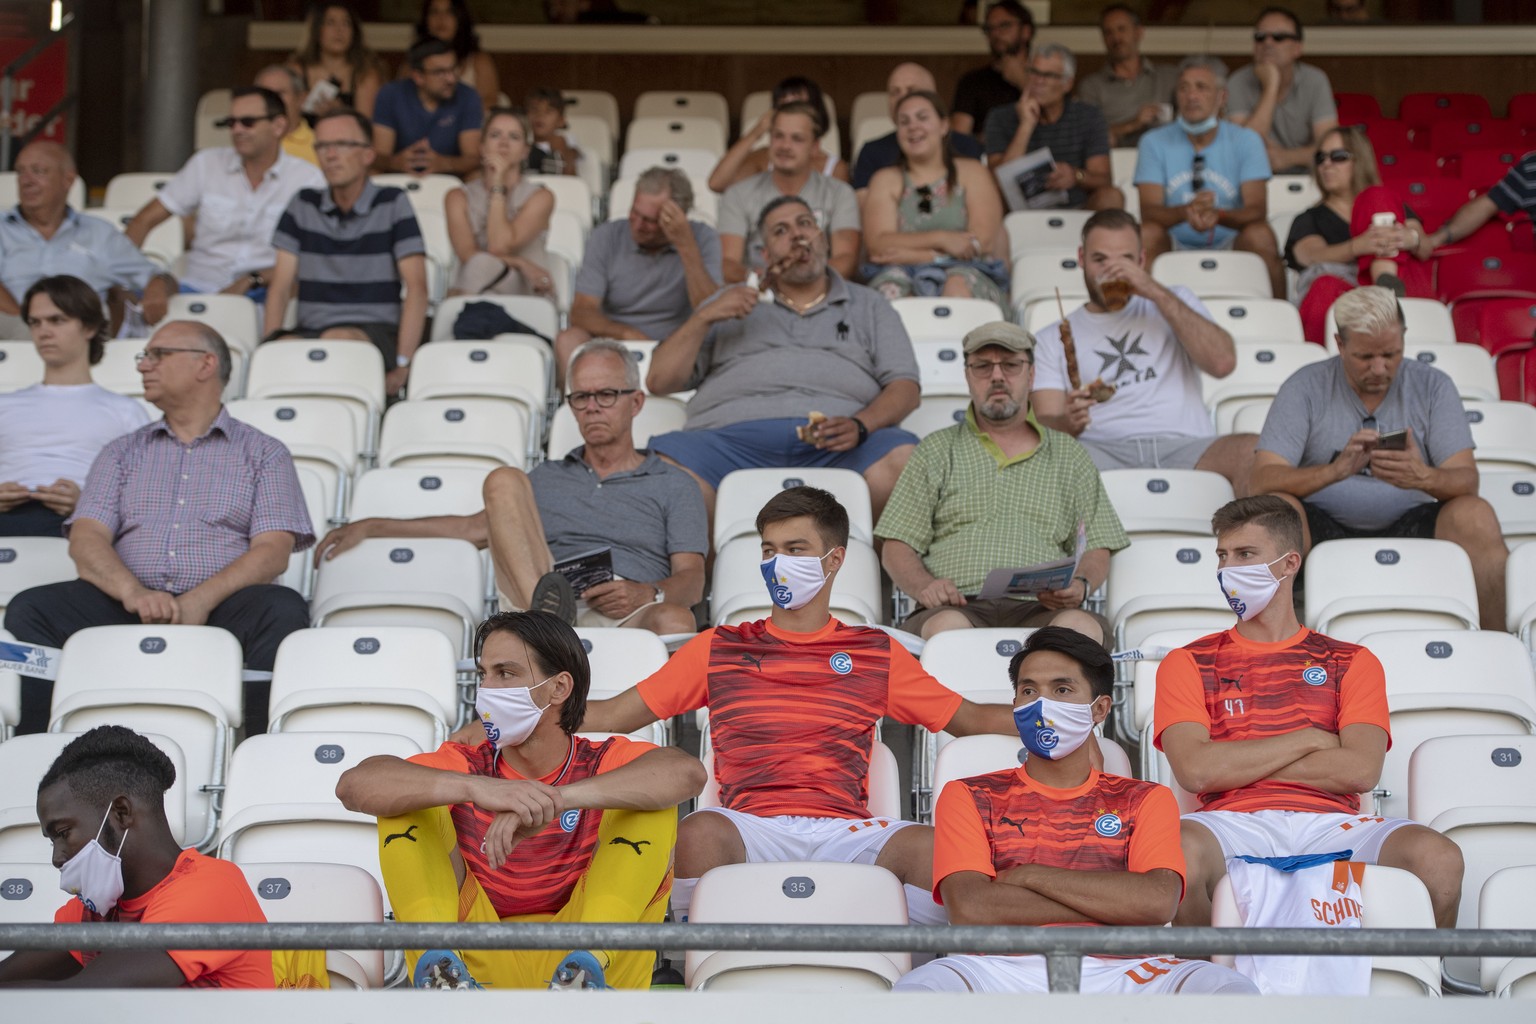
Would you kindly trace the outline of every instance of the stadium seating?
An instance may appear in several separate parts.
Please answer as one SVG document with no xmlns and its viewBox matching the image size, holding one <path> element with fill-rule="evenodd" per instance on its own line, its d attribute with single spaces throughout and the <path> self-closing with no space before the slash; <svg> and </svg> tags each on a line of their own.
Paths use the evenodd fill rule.
<svg viewBox="0 0 1536 1024">
<path fill-rule="evenodd" d="M 1335 92 L 1334 96 L 1339 122 L 1346 125 L 1356 124 L 1367 118 L 1381 118 L 1382 112 L 1378 98 L 1373 93 L 1345 92 Z"/>
<path fill-rule="evenodd" d="M 113 339 L 106 343 L 102 359 L 91 367 L 92 381 L 105 389 L 124 396 L 137 398 L 143 396 L 144 392 L 142 377 L 138 370 L 138 354 L 145 348 L 145 339 Z M 238 377 L 232 373 L 232 382 Z"/>
<path fill-rule="evenodd" d="M 902 421 L 901 428 L 914 434 L 920 439 L 937 430 L 964 422 L 969 404 L 969 396 L 946 395 L 932 396 L 924 395 L 920 400 L 919 406 Z"/>
<path fill-rule="evenodd" d="M 1506 568 L 1506 604 L 1507 624 L 1510 632 L 1518 636 L 1531 650 L 1536 650 L 1536 603 L 1536 544 L 1523 544 L 1513 547 Z"/>
<path fill-rule="evenodd" d="M 611 137 L 618 137 L 620 125 L 620 108 L 614 95 L 602 90 L 561 89 L 567 120 L 572 116 L 594 117 L 603 120 Z"/>
<path fill-rule="evenodd" d="M 1484 928 L 1505 929 L 1536 929 L 1536 862 L 1521 865 L 1503 868 L 1492 873 L 1482 887 L 1479 900 L 1479 925 Z M 1496 996 L 1536 998 L 1536 958 L 1484 957 L 1479 964 L 1482 988 Z"/>
<path fill-rule="evenodd" d="M 48 857 L 44 856 L 30 861 L 0 861 L 0 926 L 16 924 L 50 924 L 54 922 L 55 912 L 73 897 L 63 891 L 59 885 L 60 874 Z M 0 960 L 4 960 L 13 951 L 0 948 Z"/>
<path fill-rule="evenodd" d="M 248 359 L 262 339 L 260 328 L 260 308 L 246 296 L 218 294 L 176 294 L 168 301 L 167 320 L 183 319 L 199 321 L 215 329 L 232 349 L 239 349 Z"/>
<path fill-rule="evenodd" d="M 667 649 L 661 638 L 647 630 L 627 628 L 577 627 L 576 631 L 588 658 L 591 674 L 589 700 L 607 699 L 619 695 L 664 666 L 668 657 Z M 669 720 L 662 719 L 645 728 L 637 737 L 662 745 L 669 745 L 671 730 Z"/>
<path fill-rule="evenodd" d="M 1231 335 L 1235 341 L 1271 344 L 1290 342 L 1300 343 L 1305 341 L 1299 313 L 1296 306 L 1284 299 L 1236 298 L 1209 299 L 1203 303 L 1214 321 Z"/>
<path fill-rule="evenodd" d="M 859 864 L 786 862 L 726 865 L 704 873 L 692 896 L 689 919 L 693 923 L 748 922 L 766 924 L 907 924 L 906 899 L 901 881 L 884 868 Z M 685 985 L 692 990 L 727 991 L 746 989 L 768 992 L 847 992 L 888 990 L 911 966 L 909 953 L 860 953 L 687 950 L 685 960 Z"/>
<path fill-rule="evenodd" d="M 335 511 L 332 493 L 328 489 L 326 481 L 320 473 L 308 465 L 296 465 L 295 469 L 311 528 L 317 540 L 325 535 L 331 524 L 330 520 Z M 275 582 L 296 591 L 307 600 L 311 594 L 313 574 L 312 548 L 290 553 L 287 569 Z"/>
<path fill-rule="evenodd" d="M 873 518 L 867 484 L 859 473 L 846 469 L 807 467 L 789 469 L 763 468 L 731 471 L 721 480 L 715 500 L 713 543 L 717 551 L 738 537 L 758 537 L 755 521 L 758 513 L 767 501 L 782 491 L 791 487 L 806 485 L 829 490 L 848 512 L 851 538 L 873 545 Z"/>
<path fill-rule="evenodd" d="M 155 226 L 147 235 L 141 248 L 145 256 L 172 274 L 180 272 L 179 261 L 186 247 L 186 238 L 183 223 L 179 218 L 171 218 Z M 138 210 L 134 208 L 105 206 L 82 209 L 78 211 L 84 215 L 105 221 L 120 230 L 124 230 Z"/>
<path fill-rule="evenodd" d="M 194 147 L 198 150 L 230 145 L 230 134 L 228 129 L 216 127 L 216 122 L 229 114 L 232 102 L 232 90 L 227 88 L 218 88 L 207 91 L 200 97 L 195 110 L 194 133 Z"/>
<path fill-rule="evenodd" d="M 1378 169 L 1383 182 L 1422 180 L 1432 178 L 1443 173 L 1439 160 L 1431 153 L 1411 148 L 1395 149 L 1384 151 L 1378 150 Z M 1413 212 L 1422 218 L 1422 214 L 1416 207 Z"/>
<path fill-rule="evenodd" d="M 317 575 L 312 610 L 314 626 L 424 626 L 443 632 L 460 656 L 470 655 L 472 631 L 484 617 L 486 589 L 485 570 L 480 553 L 467 541 L 444 538 L 370 538 L 325 562 Z"/>
<path fill-rule="evenodd" d="M 891 302 L 913 342 L 944 342 L 957 346 L 967 333 L 976 327 L 1006 319 L 1005 311 L 989 300 L 973 298 L 905 297 Z"/>
<path fill-rule="evenodd" d="M 679 150 L 694 149 L 712 152 L 718 156 L 724 154 L 726 134 L 719 121 L 709 117 L 679 116 L 675 117 L 640 117 L 631 121 L 626 132 L 625 151 L 644 148 Z"/>
<path fill-rule="evenodd" d="M 413 400 L 395 404 L 385 415 L 381 432 L 378 457 L 379 467 L 407 467 L 419 469 L 472 468 L 487 470 L 506 465 L 525 468 L 529 445 L 526 410 L 509 400 L 493 398 L 443 398 Z"/>
<path fill-rule="evenodd" d="M 1152 758 L 1158 754 L 1153 743 L 1152 721 L 1155 704 L 1157 674 L 1162 662 L 1161 657 L 1145 657 L 1132 663 L 1130 671 L 1130 698 L 1128 703 L 1117 698 L 1116 723 L 1118 733 L 1134 744 L 1139 742 L 1141 761 L 1139 778 L 1156 779 L 1158 774 L 1152 769 Z M 1159 649 L 1171 650 L 1188 644 L 1213 631 L 1196 629 L 1177 629 L 1155 632 L 1144 637 L 1139 647 L 1147 655 L 1157 653 Z"/>
<path fill-rule="evenodd" d="M 483 466 L 436 469 L 414 467 L 370 470 L 359 477 L 352 504 L 352 519 L 373 517 L 406 518 L 441 515 L 472 515 L 483 509 L 482 486 L 488 470 Z"/>
<path fill-rule="evenodd" d="M 1438 121 L 1480 121 L 1490 119 L 1491 112 L 1488 100 L 1480 94 L 1430 91 L 1410 93 L 1402 97 L 1399 106 L 1398 119 L 1412 127 L 1426 127 Z"/>
<path fill-rule="evenodd" d="M 456 189 L 462 187 L 463 181 L 456 175 L 434 173 L 420 176 L 406 173 L 382 173 L 372 175 L 371 180 L 378 187 L 395 187 L 404 191 L 415 212 L 441 215 L 444 211 L 446 195 Z"/>
<path fill-rule="evenodd" d="M 643 92 L 636 98 L 632 119 L 654 118 L 667 119 L 690 118 L 700 118 L 714 121 L 720 128 L 723 135 L 728 133 L 730 120 L 729 106 L 725 96 L 717 92 L 660 90 Z"/>
<path fill-rule="evenodd" d="M 1327 354 L 1320 346 L 1310 345 L 1256 343 L 1240 341 L 1236 343 L 1236 366 L 1233 372 L 1222 379 L 1202 374 L 1202 385 L 1205 404 L 1211 410 L 1217 434 L 1233 433 L 1233 418 L 1243 406 L 1273 399 L 1279 388 L 1295 371 L 1310 363 L 1327 359 Z"/>
<path fill-rule="evenodd" d="M 1044 301 L 1055 307 L 1057 290 L 1063 295 L 1081 293 L 1084 287 L 1083 272 L 1074 252 L 1029 252 L 1014 262 L 1012 269 L 1011 299 L 1020 316 L 1016 318 L 1022 321 L 1031 304 Z"/>
<path fill-rule="evenodd" d="M 1090 210 L 1026 210 L 1007 213 L 1002 224 L 1009 238 L 1010 262 L 1016 262 L 1029 252 L 1074 253 L 1079 249 L 1082 227 L 1093 214 Z"/>
<path fill-rule="evenodd" d="M 246 399 L 230 402 L 227 407 L 230 415 L 283 442 L 289 450 L 296 467 L 316 473 L 323 483 L 328 515 L 345 520 L 350 499 L 351 480 L 358 468 L 362 441 L 356 418 L 345 402 L 326 397 L 285 397 L 268 399 Z M 323 521 L 311 523 L 318 530 L 325 526 Z"/>
<path fill-rule="evenodd" d="M 772 91 L 764 90 L 746 94 L 740 112 L 740 126 L 743 134 L 771 107 Z M 824 93 L 823 99 L 826 112 L 828 129 L 819 141 L 822 150 L 829 154 L 841 154 L 841 146 L 836 105 L 832 95 Z M 877 93 L 881 100 L 879 112 L 882 117 L 885 109 L 883 93 Z M 754 148 L 764 148 L 768 140 L 763 137 Z M 857 119 L 850 119 L 850 125 L 857 125 Z"/>
<path fill-rule="evenodd" d="M 963 350 L 958 340 L 944 341 L 921 341 L 913 340 L 912 348 L 918 363 L 921 395 L 927 397 L 969 397 L 969 390 L 965 372 L 965 364 Z"/>
<path fill-rule="evenodd" d="M 653 167 L 664 167 L 683 171 L 693 185 L 695 194 L 708 191 L 707 185 L 710 175 L 719 159 L 718 155 L 707 149 L 667 148 L 630 148 L 619 162 L 618 174 L 619 178 L 636 179 L 644 172 Z"/>
<path fill-rule="evenodd" d="M 549 190 L 555 196 L 555 212 L 568 212 L 577 217 L 582 227 L 584 238 L 594 224 L 594 195 L 585 181 L 572 175 L 554 175 L 532 174 L 527 176 L 527 180 L 538 184 Z"/>
<path fill-rule="evenodd" d="M 651 438 L 669 432 L 682 429 L 686 418 L 686 409 L 683 403 L 651 395 L 634 419 L 631 427 L 634 444 L 638 448 L 647 447 Z M 550 425 L 547 453 L 549 458 L 558 459 L 583 443 L 575 416 L 568 404 L 562 404 L 556 411 Z"/>
<path fill-rule="evenodd" d="M 1267 208 L 1269 215 L 1284 213 L 1299 213 L 1321 202 L 1322 195 L 1311 174 L 1280 174 L 1272 177 L 1266 181 Z"/>
<path fill-rule="evenodd" d="M 633 200 L 636 179 L 620 177 L 613 184 L 608 194 L 607 205 L 607 216 L 609 220 L 624 219 L 628 217 Z M 688 212 L 689 218 L 712 226 L 716 224 L 720 197 L 706 188 L 695 188 L 693 206 Z"/>
<path fill-rule="evenodd" d="M 0 537 L 0 617 L 16 593 L 33 587 L 76 579 L 78 575 L 74 562 L 69 555 L 67 539 L 61 537 Z"/>
<path fill-rule="evenodd" d="M 535 336 L 509 334 L 487 341 L 438 340 L 421 348 L 413 359 L 407 390 L 409 399 L 494 398 L 509 400 L 521 408 L 531 456 L 538 453 L 537 440 L 542 436 L 554 377 L 553 356 L 548 344 Z"/>
<path fill-rule="evenodd" d="M 1536 470 L 1536 408 L 1522 402 L 1501 401 L 1470 403 L 1465 410 L 1475 446 L 1474 456 L 1480 472 L 1508 470 L 1520 471 Z"/>
<path fill-rule="evenodd" d="M 1211 515 L 1234 497 L 1230 482 L 1219 474 L 1207 471 L 1172 469 L 1115 469 L 1101 473 L 1105 489 L 1126 531 L 1134 541 L 1156 537 L 1184 536 L 1209 538 L 1211 534 Z"/>
<path fill-rule="evenodd" d="M 1489 502 L 1498 518 L 1506 544 L 1512 547 L 1536 539 L 1536 472 L 1505 472 L 1480 473 L 1479 495 Z"/>
<path fill-rule="evenodd" d="M 1477 630 L 1478 604 L 1470 560 L 1463 549 L 1449 541 L 1412 538 L 1365 538 L 1328 541 L 1314 546 L 1307 557 L 1304 570 L 1307 625 L 1318 631 L 1351 643 L 1370 633 L 1386 630 L 1419 630 L 1437 628 Z"/>
<path fill-rule="evenodd" d="M 308 922 L 383 923 L 383 895 L 374 875 L 355 865 L 290 861 L 258 863 L 250 862 L 240 865 L 267 921 L 275 923 Z M 380 950 L 326 950 L 326 967 L 330 989 L 373 989 L 385 986 L 385 953 Z"/>
<path fill-rule="evenodd" d="M 311 397 L 331 399 L 343 403 L 354 420 L 356 437 L 360 439 L 365 451 L 374 451 L 377 435 L 377 422 L 385 403 L 383 358 L 378 348 L 368 342 L 296 339 L 267 342 L 259 346 L 251 361 L 247 377 L 246 397 L 254 399 Z"/>
<path fill-rule="evenodd" d="M 1239 251 L 1200 251 L 1171 251 L 1156 258 L 1151 269 L 1153 279 L 1166 286 L 1185 285 L 1203 300 L 1210 298 L 1274 298 L 1268 272 L 1258 254 Z"/>
<path fill-rule="evenodd" d="M 1416 349 L 1422 346 L 1449 346 L 1457 343 L 1457 335 L 1450 309 L 1439 300 L 1424 298 L 1406 298 L 1398 300 L 1405 321 L 1404 334 L 1405 345 Z M 1325 347 L 1330 355 L 1337 354 L 1337 328 L 1333 308 L 1330 306 L 1325 318 Z"/>
<path fill-rule="evenodd" d="M 762 556 L 758 539 L 754 536 L 735 538 L 717 551 L 711 590 L 712 621 L 717 625 L 738 623 L 767 617 L 773 607 L 768 595 L 761 570 Z M 846 561 L 832 581 L 831 614 L 845 623 L 874 625 L 882 622 L 881 574 L 878 558 L 869 544 L 849 539 Z"/>
<path fill-rule="evenodd" d="M 10 739 L 20 719 L 21 689 L 21 676 L 14 671 L 0 670 L 0 742 Z M 10 643 L 15 641 L 15 637 L 5 629 L 0 629 L 0 642 Z"/>
<path fill-rule="evenodd" d="M 1217 587 L 1213 539 L 1207 538 L 1172 538 L 1140 540 L 1112 556 L 1108 578 L 1106 615 L 1115 626 L 1115 650 L 1123 650 L 1139 646 L 1149 634 L 1168 629 L 1199 629 L 1206 633 L 1228 628 L 1234 623 L 1233 613 Z"/>
<path fill-rule="evenodd" d="M 981 734 L 956 738 L 940 747 L 936 757 L 933 779 L 934 803 L 950 781 L 1019 768 L 1021 751 L 1019 738 L 992 734 Z M 1118 744 L 1095 734 L 1094 741 L 1098 744 L 1103 757 L 1105 774 L 1134 777 L 1129 757 Z"/>
<path fill-rule="evenodd" d="M 0 341 L 0 393 L 17 390 L 41 382 L 44 372 L 44 365 L 34 345 L 30 340 L 22 341 Z"/>
<path fill-rule="evenodd" d="M 850 122 L 852 131 L 850 151 L 852 162 L 856 164 L 860 152 L 866 143 L 883 137 L 894 132 L 896 124 L 884 113 L 885 93 L 871 94 L 877 95 L 881 102 L 881 112 L 876 115 L 855 119 Z"/>
<path fill-rule="evenodd" d="M 437 308 L 432 324 L 431 341 L 455 338 L 454 327 L 463 307 L 471 303 L 488 302 L 502 306 L 510 316 L 528 326 L 550 343 L 558 332 L 559 326 L 558 310 L 552 300 L 541 296 L 517 296 L 480 295 L 476 296 L 457 296 L 445 299 Z"/>
</svg>

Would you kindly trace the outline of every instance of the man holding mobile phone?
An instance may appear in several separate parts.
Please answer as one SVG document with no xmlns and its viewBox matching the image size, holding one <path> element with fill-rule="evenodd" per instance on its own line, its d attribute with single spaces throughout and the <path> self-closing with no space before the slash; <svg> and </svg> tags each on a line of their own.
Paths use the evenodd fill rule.
<svg viewBox="0 0 1536 1024">
<path fill-rule="evenodd" d="M 1504 629 L 1504 566 L 1508 554 L 1493 508 L 1478 495 L 1479 479 L 1465 410 L 1450 377 L 1427 363 L 1404 359 L 1404 316 L 1391 290 L 1371 285 L 1344 294 L 1334 305 L 1339 356 L 1298 369 L 1280 388 L 1259 438 L 1251 480 L 1252 493 L 1279 495 L 1303 513 L 1303 557 L 1314 543 L 1349 537 L 1413 537 L 1449 540 L 1464 548 L 1472 563 L 1483 629 Z"/>
</svg>

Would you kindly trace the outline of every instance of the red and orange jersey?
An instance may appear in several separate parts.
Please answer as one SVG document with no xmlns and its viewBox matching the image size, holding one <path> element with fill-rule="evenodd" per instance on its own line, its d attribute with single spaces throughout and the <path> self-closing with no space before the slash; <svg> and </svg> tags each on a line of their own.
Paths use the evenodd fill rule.
<svg viewBox="0 0 1536 1024">
<path fill-rule="evenodd" d="M 1022 767 L 950 782 L 944 788 L 935 809 L 934 897 L 941 902 L 939 883 L 955 872 L 974 871 L 993 877 L 1016 866 L 1031 864 L 1072 870 L 1145 872 L 1165 867 L 1185 877 L 1177 804 L 1170 790 L 1158 784 L 1092 771 L 1082 786 L 1057 790 L 1037 782 Z"/>
<path fill-rule="evenodd" d="M 565 906 L 590 864 L 597 846 L 601 810 L 567 810 L 537 835 L 518 843 L 511 859 L 495 872 L 490 869 L 483 847 L 486 832 L 495 814 L 465 802 L 450 808 L 461 854 L 500 918 L 532 914 L 553 914 Z M 651 744 L 614 736 L 597 745 L 577 735 L 566 764 L 538 781 L 554 786 L 565 785 L 622 767 L 654 748 Z M 432 752 L 411 756 L 410 762 L 449 771 L 515 780 L 522 778 L 495 755 L 497 750 L 489 741 L 474 747 L 448 742 Z"/>
<path fill-rule="evenodd" d="M 1156 746 L 1162 750 L 1162 733 L 1173 724 L 1193 722 L 1207 729 L 1213 742 L 1251 740 L 1283 734 L 1310 727 L 1336 734 L 1351 724 L 1374 724 L 1390 734 L 1384 675 L 1380 662 L 1368 649 L 1305 629 L 1279 643 L 1260 643 L 1243 638 L 1235 629 L 1209 635 L 1170 653 L 1162 662 L 1157 676 L 1155 708 Z M 1351 814 L 1359 810 L 1358 795 L 1332 793 L 1300 783 L 1260 780 L 1236 790 L 1199 794 L 1203 809 L 1239 811 L 1278 810 Z"/>
<path fill-rule="evenodd" d="M 769 620 L 714 628 L 689 641 L 664 667 L 637 685 L 648 708 L 661 719 L 708 706 L 716 777 L 723 807 L 760 816 L 868 817 L 868 778 L 874 726 L 884 716 L 940 731 L 962 704 L 960 696 L 937 682 L 889 634 L 875 628 L 849 627 L 832 618 L 824 628 L 804 635 L 780 630 Z"/>
</svg>

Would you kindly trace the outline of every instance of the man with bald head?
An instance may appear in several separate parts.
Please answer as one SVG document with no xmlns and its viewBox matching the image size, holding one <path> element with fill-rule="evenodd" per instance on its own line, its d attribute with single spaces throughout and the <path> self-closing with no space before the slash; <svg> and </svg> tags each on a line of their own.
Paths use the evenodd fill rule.
<svg viewBox="0 0 1536 1024">
<path fill-rule="evenodd" d="M 877 171 L 898 164 L 901 155 L 895 130 L 888 134 L 869 141 L 859 150 L 850 181 L 861 204 L 868 188 L 870 180 Z M 897 105 L 902 98 L 914 91 L 938 92 L 936 82 L 931 72 L 920 64 L 905 62 L 892 69 L 887 81 L 888 111 L 893 122 Z M 980 142 L 972 135 L 951 131 L 949 141 L 956 155 L 981 160 L 983 151 Z"/>
<path fill-rule="evenodd" d="M 60 144 L 39 140 L 23 148 L 16 160 L 18 204 L 0 218 L 0 338 L 17 341 L 31 338 L 17 301 L 37 280 L 66 273 L 88 282 L 106 304 L 109 292 L 142 301 L 144 321 L 153 324 L 163 318 L 169 297 L 177 291 L 176 279 L 159 271 L 122 232 L 107 221 L 84 215 L 68 206 L 68 193 L 77 177 L 73 158 Z"/>
<path fill-rule="evenodd" d="M 273 91 L 282 99 L 286 112 L 287 130 L 282 139 L 282 150 L 288 155 L 318 166 L 318 157 L 314 147 L 315 141 L 314 131 L 302 113 L 302 104 L 308 93 L 302 74 L 290 66 L 273 63 L 260 70 L 253 80 L 253 85 Z"/>
</svg>

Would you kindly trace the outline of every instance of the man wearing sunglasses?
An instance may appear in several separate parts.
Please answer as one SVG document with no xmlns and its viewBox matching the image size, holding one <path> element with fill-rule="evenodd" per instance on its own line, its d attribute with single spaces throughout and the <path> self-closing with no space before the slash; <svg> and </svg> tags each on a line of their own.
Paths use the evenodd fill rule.
<svg viewBox="0 0 1536 1024">
<path fill-rule="evenodd" d="M 276 259 L 270 239 L 281 213 L 300 188 L 321 188 L 325 179 L 317 167 L 282 151 L 289 124 L 283 99 L 269 89 L 252 86 L 234 91 L 229 115 L 217 124 L 230 133 L 230 146 L 201 150 L 132 218 L 124 232 L 141 250 L 151 230 L 170 218 L 196 216 L 196 228 L 179 284 L 183 292 L 243 294 L 261 302 Z"/>
<path fill-rule="evenodd" d="M 1228 118 L 1263 135 L 1271 167 L 1277 173 L 1309 173 L 1317 143 L 1339 123 L 1330 80 L 1320 68 L 1299 62 L 1302 51 L 1303 28 L 1296 15 L 1283 7 L 1268 7 L 1260 13 L 1254 29 L 1254 62 L 1230 76 L 1228 102 Z"/>
</svg>

